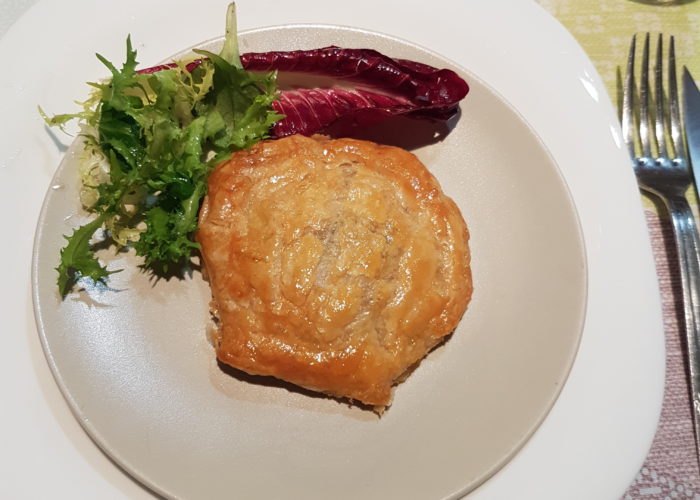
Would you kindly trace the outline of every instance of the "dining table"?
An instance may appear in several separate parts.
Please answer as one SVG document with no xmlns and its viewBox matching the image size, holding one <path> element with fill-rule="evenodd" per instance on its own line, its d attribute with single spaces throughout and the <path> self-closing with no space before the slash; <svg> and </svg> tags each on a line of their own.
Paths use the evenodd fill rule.
<svg viewBox="0 0 700 500">
<path fill-rule="evenodd" d="M 665 387 L 662 410 L 654 440 L 643 466 L 624 495 L 624 499 L 637 499 L 696 498 L 700 493 L 700 471 L 692 418 L 680 277 L 670 220 L 663 207 L 654 199 L 643 194 L 644 209 L 653 250 L 663 309 L 666 358 Z M 678 48 L 678 64 L 686 66 L 694 76 L 700 72 L 700 34 L 697 28 L 700 21 L 700 4 L 696 2 L 669 2 L 637 1 L 611 2 L 603 0 L 580 2 L 573 0 L 539 0 L 540 4 L 559 20 L 576 38 L 593 61 L 606 85 L 611 99 L 619 108 L 622 97 L 622 78 L 631 37 L 635 34 L 669 35 L 674 37 Z M 697 207 L 697 191 L 688 193 L 689 200 Z"/>
<path fill-rule="evenodd" d="M 158 495 L 129 475 L 128 466 L 106 453 L 83 429 L 55 382 L 33 322 L 28 256 L 20 262 L 3 262 L 3 266 L 16 266 L 25 270 L 11 274 L 23 282 L 3 283 L 3 297 L 13 296 L 12 307 L 0 306 L 3 316 L 20 318 L 11 325 L 21 325 L 22 332 L 0 327 L 0 369 L 2 404 L 0 415 L 0 498 L 154 498 Z M 650 400 L 639 420 L 653 422 L 653 430 L 631 444 L 622 439 L 618 444 L 613 437 L 597 449 L 578 448 L 582 455 L 624 456 L 625 463 L 610 468 L 625 471 L 615 482 L 606 477 L 606 471 L 597 469 L 568 472 L 583 484 L 611 483 L 602 497 L 567 490 L 546 470 L 539 470 L 535 477 L 518 472 L 517 453 L 512 474 L 507 467 L 467 495 L 476 498 L 504 498 L 502 489 L 489 483 L 508 480 L 510 473 L 526 486 L 530 476 L 532 482 L 557 484 L 558 492 L 550 490 L 551 498 L 622 498 L 626 500 L 700 499 L 700 462 L 694 434 L 689 389 L 681 284 L 670 220 L 664 208 L 655 200 L 639 192 L 639 209 L 646 224 L 658 288 L 658 303 L 662 320 L 658 343 L 661 348 L 660 396 L 650 387 Z M 687 67 L 700 85 L 700 0 L 520 0 L 539 16 L 547 16 L 577 42 L 598 73 L 593 78 L 602 84 L 613 109 L 619 109 L 622 101 L 622 82 L 631 38 L 634 34 L 672 35 L 675 39 L 677 65 Z M 27 0 L 1 0 L 0 5 L 0 47 L 14 58 L 23 58 L 23 47 L 16 40 L 30 40 L 31 23 L 56 11 L 58 2 Z M 55 61 L 48 61 L 56 44 L 64 44 L 63 52 L 75 53 L 86 48 L 73 35 L 49 37 L 39 28 L 32 36 L 46 58 L 33 63 L 53 68 L 55 73 L 44 77 L 59 83 L 62 71 L 70 72 L 71 60 L 64 61 L 61 71 Z M 0 162 L 0 182 L 16 182 L 16 190 L 24 189 L 24 182 L 8 173 L 21 159 L 24 146 L 5 145 Z M 34 230 L 39 207 L 13 206 L 3 206 L 3 219 L 20 218 Z M 6 84 L 1 87 L 0 101 L 7 107 L 11 101 L 21 99 L 30 86 Z M 119 3 L 95 2 L 103 5 L 104 30 L 116 30 L 109 17 L 128 19 L 130 15 L 113 11 L 121 8 Z M 57 164 L 23 166 L 40 170 L 43 179 L 49 179 Z M 42 101 L 48 100 L 54 91 L 50 81 L 35 96 Z M 634 458 L 614 450 L 616 446 L 640 448 Z M 1 125 L 5 131 L 12 127 L 13 116 L 4 113 Z M 515 498 L 541 498 L 525 487 Z M 3 61 L 3 73 L 16 71 L 13 59 Z M 694 190 L 687 195 L 697 215 L 698 198 Z M 556 402 L 552 413 L 542 424 L 545 433 L 548 418 L 558 419 Z M 76 12 L 75 2 L 65 1 L 67 11 Z M 12 235 L 4 234 L 4 245 L 13 245 Z M 32 235 L 27 232 L 25 248 L 30 248 Z M 632 172 L 631 158 L 622 167 Z M 562 127 L 577 117 L 564 117 Z M 476 0 L 464 0 L 466 5 L 482 3 Z M 503 19 L 512 15 L 509 10 L 502 10 Z M 29 147 L 37 141 L 34 137 L 28 138 Z M 439 8 L 433 22 L 440 23 Z M 379 26 L 375 18 L 367 27 Z M 625 395 L 616 395 L 623 402 Z"/>
</svg>

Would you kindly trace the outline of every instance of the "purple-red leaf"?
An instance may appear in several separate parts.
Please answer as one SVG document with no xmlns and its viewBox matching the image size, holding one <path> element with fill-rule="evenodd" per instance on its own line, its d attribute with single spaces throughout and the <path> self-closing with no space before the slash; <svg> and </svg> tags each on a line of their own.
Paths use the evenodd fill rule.
<svg viewBox="0 0 700 500">
<path fill-rule="evenodd" d="M 348 132 L 357 127 L 366 127 L 398 114 L 444 120 L 455 114 L 460 100 L 465 97 L 469 89 L 465 81 L 454 72 L 447 69 L 438 69 L 421 63 L 391 58 L 371 49 L 350 49 L 331 46 L 318 49 L 242 54 L 241 60 L 245 69 L 253 71 L 264 71 L 295 72 L 320 75 L 348 81 L 360 86 L 351 90 L 335 88 L 288 90 L 282 91 L 280 99 L 273 104 L 276 110 L 287 117 L 274 125 L 272 132 L 274 136 L 281 137 L 296 133 L 307 135 L 324 131 L 332 125 L 334 129 Z"/>
<path fill-rule="evenodd" d="M 371 49 L 350 49 L 331 46 L 318 49 L 241 54 L 241 62 L 246 70 L 265 72 L 270 71 L 303 73 L 325 76 L 352 83 L 355 88 L 335 87 L 285 90 L 279 91 L 279 99 L 273 103 L 274 109 L 286 116 L 274 125 L 270 135 L 281 138 L 295 133 L 306 135 L 327 131 L 331 126 L 335 132 L 349 133 L 354 129 L 370 126 L 393 116 L 402 115 L 440 120 L 445 120 L 457 113 L 459 101 L 465 97 L 469 90 L 467 83 L 452 70 L 435 68 L 418 62 L 391 58 Z M 140 70 L 149 73 L 173 67 L 173 63 Z M 201 63 L 201 59 L 186 65 L 189 72 Z"/>
<path fill-rule="evenodd" d="M 337 88 L 319 88 L 315 89 L 302 89 L 282 91 L 278 100 L 273 102 L 274 109 L 286 117 L 273 125 L 272 136 L 281 137 L 293 134 L 311 135 L 324 130 L 331 125 L 349 131 L 354 127 L 363 127 L 370 126 L 394 115 L 410 113 L 416 109 L 411 102 L 399 96 L 390 96 L 359 89 L 350 90 Z"/>
</svg>

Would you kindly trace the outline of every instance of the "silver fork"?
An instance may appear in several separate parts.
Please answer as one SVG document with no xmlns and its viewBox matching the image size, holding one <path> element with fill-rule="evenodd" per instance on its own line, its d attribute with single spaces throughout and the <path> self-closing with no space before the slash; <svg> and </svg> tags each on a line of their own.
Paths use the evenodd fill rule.
<svg viewBox="0 0 700 500">
<path fill-rule="evenodd" d="M 700 457 L 700 266 L 699 262 L 700 242 L 694 217 L 685 195 L 692 183 L 692 177 L 684 145 L 676 78 L 674 38 L 670 37 L 668 61 L 668 85 L 665 96 L 663 77 L 663 36 L 658 36 L 654 72 L 654 92 L 651 91 L 649 73 L 649 33 L 644 40 L 639 91 L 639 104 L 636 103 L 635 80 L 634 74 L 636 34 L 631 43 L 624 87 L 622 111 L 622 131 L 633 162 L 639 188 L 663 201 L 671 217 L 681 276 L 688 355 L 688 368 L 691 387 L 696 446 Z"/>
</svg>

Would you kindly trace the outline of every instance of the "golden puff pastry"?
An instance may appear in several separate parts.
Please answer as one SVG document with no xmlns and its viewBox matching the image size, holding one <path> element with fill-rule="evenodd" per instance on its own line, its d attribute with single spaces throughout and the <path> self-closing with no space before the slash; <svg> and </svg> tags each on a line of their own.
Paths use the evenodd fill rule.
<svg viewBox="0 0 700 500">
<path fill-rule="evenodd" d="M 402 149 L 358 140 L 294 136 L 276 140 L 264 141 L 218 165 L 209 178 L 209 191 L 201 209 L 198 236 L 213 295 L 212 309 L 219 318 L 215 341 L 218 360 L 250 374 L 270 375 L 308 389 L 382 408 L 392 401 L 392 386 L 444 337 L 455 329 L 469 302 L 472 290 L 467 227 L 455 203 L 443 193 L 437 181 L 414 155 Z"/>
</svg>

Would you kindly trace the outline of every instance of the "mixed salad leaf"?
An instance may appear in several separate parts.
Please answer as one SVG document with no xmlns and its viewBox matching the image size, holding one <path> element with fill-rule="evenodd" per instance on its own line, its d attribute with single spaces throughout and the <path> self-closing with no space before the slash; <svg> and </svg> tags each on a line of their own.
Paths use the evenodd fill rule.
<svg viewBox="0 0 700 500">
<path fill-rule="evenodd" d="M 321 88 L 295 88 L 279 90 L 279 98 L 273 102 L 273 108 L 285 117 L 276 122 L 270 132 L 273 137 L 279 138 L 294 134 L 311 135 L 316 133 L 349 134 L 395 116 L 404 116 L 442 121 L 457 114 L 460 101 L 469 93 L 469 86 L 458 74 L 447 68 L 440 69 L 419 62 L 389 57 L 375 50 L 329 46 L 318 49 L 248 53 L 240 54 L 241 63 L 246 70 L 302 73 L 331 77 L 353 85 L 333 86 Z M 172 63 L 141 69 L 141 73 L 153 73 L 173 67 Z M 186 68 L 191 71 L 205 62 L 205 58 L 187 62 Z"/>
<path fill-rule="evenodd" d="M 407 60 L 393 59 L 371 49 L 348 49 L 333 46 L 309 50 L 239 54 L 234 3 L 228 5 L 225 40 L 220 54 L 195 49 L 196 58 L 137 70 L 137 54 L 127 37 L 125 61 L 120 69 L 100 55 L 96 55 L 112 74 L 108 81 L 90 84 L 94 91 L 78 113 L 48 116 L 40 109 L 48 125 L 61 127 L 71 120 L 78 120 L 85 145 L 79 168 L 82 182 L 81 203 L 95 218 L 66 237 L 67 245 L 62 249 L 57 269 L 59 291 L 64 298 L 82 277 L 103 283 L 113 273 L 98 261 L 92 241 L 98 230 L 118 249 L 131 246 L 144 260 L 144 268 L 160 276 L 189 261 L 199 247 L 193 238 L 201 202 L 207 191 L 207 179 L 215 164 L 261 140 L 294 134 L 349 133 L 397 115 L 445 120 L 457 114 L 459 103 L 467 94 L 470 86 L 454 72 Z M 277 70 L 332 76 L 353 83 L 353 87 L 277 89 Z"/>
<path fill-rule="evenodd" d="M 86 166 L 82 170 L 83 190 L 81 198 L 86 208 L 97 217 L 67 237 L 67 246 L 61 251 L 58 284 L 60 293 L 65 297 L 81 277 L 103 282 L 111 272 L 99 263 L 90 242 L 96 231 L 105 226 L 107 236 L 117 247 L 132 246 L 144 260 L 146 269 L 159 273 L 188 260 L 198 245 L 191 237 L 196 228 L 200 203 L 206 193 L 208 176 L 214 165 L 235 151 L 244 149 L 269 136 L 270 127 L 282 116 L 271 108 L 276 97 L 276 73 L 252 73 L 242 69 L 236 40 L 235 9 L 232 4 L 228 9 L 226 39 L 220 55 L 197 50 L 205 60 L 190 72 L 182 61 L 167 70 L 149 74 L 137 73 L 137 54 L 127 37 L 126 60 L 120 69 L 101 56 L 97 56 L 111 73 L 111 80 L 92 84 L 95 91 L 79 113 L 44 117 L 49 125 L 60 126 L 71 120 L 79 120 L 86 143 Z"/>
</svg>

